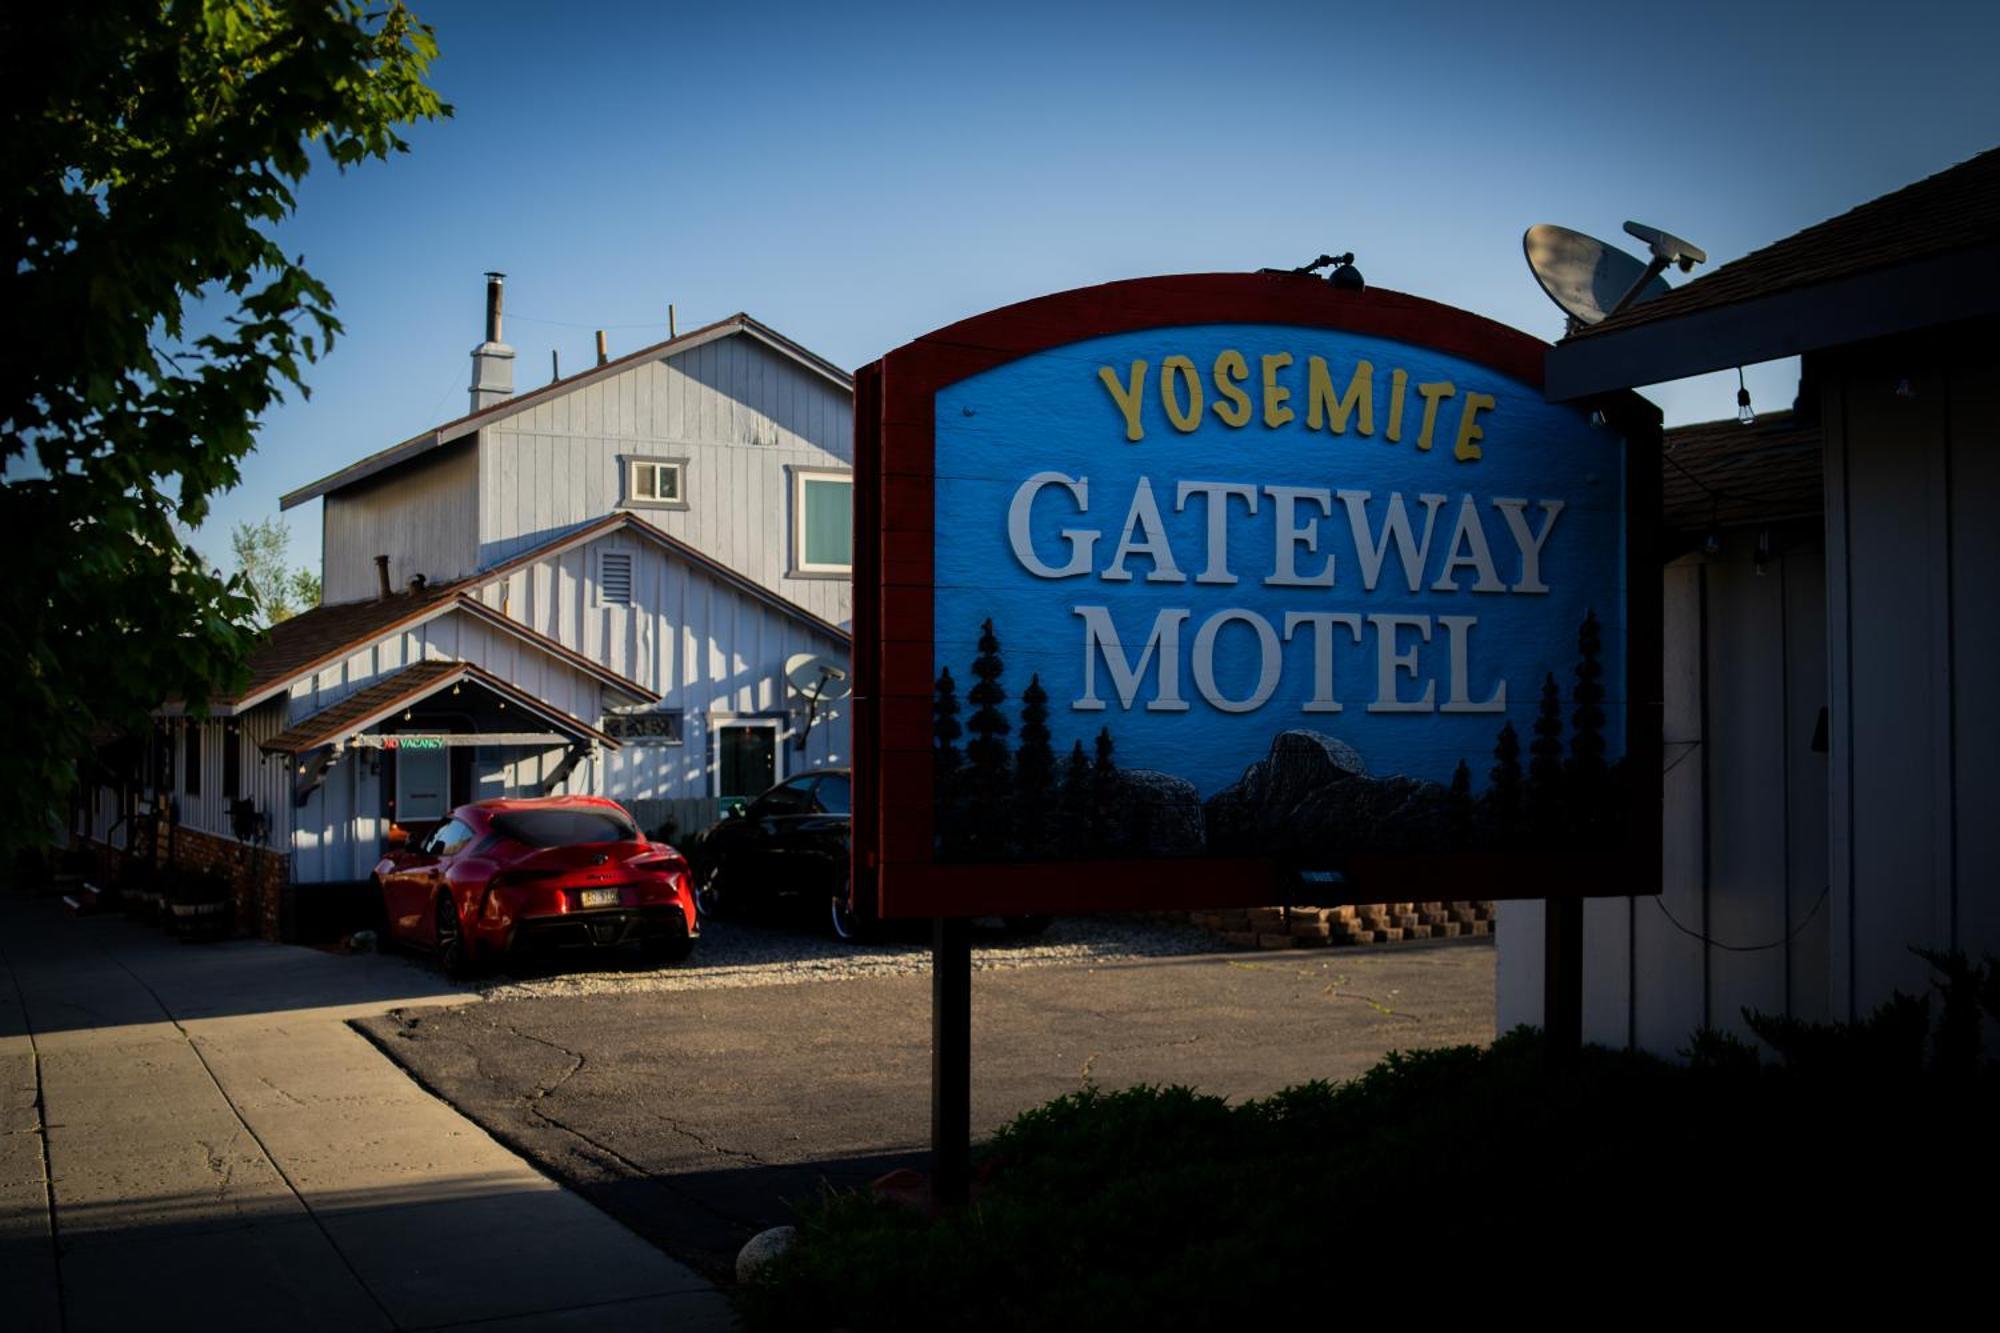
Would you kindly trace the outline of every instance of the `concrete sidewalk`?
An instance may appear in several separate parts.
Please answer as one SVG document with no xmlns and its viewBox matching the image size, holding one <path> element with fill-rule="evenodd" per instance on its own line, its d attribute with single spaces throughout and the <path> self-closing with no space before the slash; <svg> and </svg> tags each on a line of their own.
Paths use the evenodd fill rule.
<svg viewBox="0 0 2000 1333">
<path fill-rule="evenodd" d="M 453 1329 L 475 1324 L 482 1330 L 729 1328 L 730 1308 L 714 1287 L 532 1168 L 415 1084 L 345 1024 L 349 1017 L 470 998 L 398 957 L 345 957 L 261 943 L 183 944 L 117 917 L 65 918 L 51 902 L 0 891 L 0 1098 L 0 1286 L 8 1329 Z"/>
</svg>

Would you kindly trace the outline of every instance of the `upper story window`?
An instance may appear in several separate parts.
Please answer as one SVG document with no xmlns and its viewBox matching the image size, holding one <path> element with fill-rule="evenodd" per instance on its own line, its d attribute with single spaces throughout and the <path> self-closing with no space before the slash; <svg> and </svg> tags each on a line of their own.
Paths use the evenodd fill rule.
<svg viewBox="0 0 2000 1333">
<path fill-rule="evenodd" d="M 846 576 L 851 574 L 853 539 L 852 474 L 844 471 L 797 469 L 793 471 L 793 497 L 792 570 L 793 574 Z"/>
<path fill-rule="evenodd" d="M 621 505 L 630 508 L 656 508 L 687 509 L 686 482 L 687 458 L 626 455 L 621 458 L 624 472 Z"/>
</svg>

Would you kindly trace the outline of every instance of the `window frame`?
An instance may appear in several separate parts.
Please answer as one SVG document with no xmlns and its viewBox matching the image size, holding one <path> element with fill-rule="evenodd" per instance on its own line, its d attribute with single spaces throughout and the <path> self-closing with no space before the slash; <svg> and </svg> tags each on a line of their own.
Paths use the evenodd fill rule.
<svg viewBox="0 0 2000 1333">
<path fill-rule="evenodd" d="M 771 787 L 785 781 L 793 775 L 788 773 L 785 761 L 788 719 L 782 715 L 721 714 L 709 718 L 709 787 L 712 798 L 723 801 L 740 800 L 749 804 Z M 763 727 L 771 730 L 773 741 L 773 777 L 765 786 L 749 793 L 728 794 L 721 790 L 723 732 L 731 727 Z"/>
<path fill-rule="evenodd" d="M 854 532 L 850 521 L 848 561 L 843 564 L 815 563 L 807 559 L 807 488 L 813 481 L 845 484 L 849 493 L 851 514 L 854 476 L 852 468 L 813 466 L 794 466 L 789 468 L 792 518 L 789 576 L 798 578 L 852 579 Z"/>
<path fill-rule="evenodd" d="M 187 797 L 197 799 L 202 795 L 203 765 L 202 745 L 205 738 L 205 723 L 191 719 L 184 722 L 181 728 L 183 735 L 180 790 Z"/>
<path fill-rule="evenodd" d="M 686 510 L 690 507 L 687 498 L 690 458 L 686 456 L 620 454 L 619 458 L 620 472 L 620 507 L 631 509 Z M 664 499 L 639 494 L 636 485 L 636 473 L 641 466 L 672 469 L 677 476 L 676 499 Z M 656 473 L 654 489 L 658 490 Z"/>
</svg>

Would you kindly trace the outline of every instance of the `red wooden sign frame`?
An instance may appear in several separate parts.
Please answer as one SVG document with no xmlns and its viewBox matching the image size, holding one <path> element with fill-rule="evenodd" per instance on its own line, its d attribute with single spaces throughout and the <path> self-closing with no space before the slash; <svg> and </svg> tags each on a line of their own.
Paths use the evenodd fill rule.
<svg viewBox="0 0 2000 1333">
<path fill-rule="evenodd" d="M 882 916 L 949 916 L 1255 905 L 1305 898 L 1270 861 L 1203 857 L 984 864 L 939 863 L 933 856 L 932 728 L 935 397 L 946 386 L 1035 352 L 1126 331 L 1200 324 L 1258 323 L 1338 330 L 1400 340 L 1482 365 L 1540 389 L 1547 343 L 1483 317 L 1416 297 L 1382 290 L 1341 291 L 1318 279 L 1286 274 L 1202 274 L 1132 280 L 1058 293 L 980 315 L 923 336 L 857 372 L 855 387 L 853 797 L 853 868 L 857 904 L 873 900 Z M 1658 893 L 1660 864 L 1661 582 L 1657 557 L 1660 413 L 1638 396 L 1622 392 L 1581 408 L 1600 411 L 1627 442 L 1627 752 L 1634 776 L 1629 839 L 1611 852 L 1482 852 L 1350 857 L 1336 867 L 1345 883 L 1310 893 L 1315 902 L 1584 897 Z"/>
</svg>

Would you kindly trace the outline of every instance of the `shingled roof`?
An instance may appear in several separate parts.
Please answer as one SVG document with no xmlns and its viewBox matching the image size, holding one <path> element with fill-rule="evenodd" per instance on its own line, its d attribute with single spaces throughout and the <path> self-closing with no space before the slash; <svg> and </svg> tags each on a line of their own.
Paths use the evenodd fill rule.
<svg viewBox="0 0 2000 1333">
<path fill-rule="evenodd" d="M 333 664 L 398 629 L 458 607 L 489 619 L 538 647 L 635 698 L 654 702 L 660 696 L 515 620 L 488 609 L 474 599 L 476 591 L 526 565 L 623 529 L 660 547 L 670 555 L 739 592 L 838 641 L 850 640 L 846 631 L 630 513 L 618 512 L 574 529 L 477 574 L 455 581 L 395 593 L 383 598 L 319 606 L 272 626 L 251 656 L 249 680 L 233 699 L 216 701 L 248 708 L 298 677 Z"/>
<path fill-rule="evenodd" d="M 1589 339 L 1637 326 L 1949 252 L 2000 243 L 2000 147 L 1799 232 L 1698 277 L 1656 299 L 1631 308 L 1573 335 L 1573 340 Z"/>
<path fill-rule="evenodd" d="M 1561 341 L 1545 356 L 1545 394 L 1553 401 L 1562 401 L 1940 327 L 2000 317 L 2000 149 L 1996 149 L 1772 244 Z"/>
<path fill-rule="evenodd" d="M 564 377 L 543 386 L 515 394 L 428 429 L 280 497 L 280 510 L 285 510 L 353 484 L 549 400 L 652 359 L 670 358 L 725 337 L 744 336 L 762 343 L 831 382 L 843 391 L 852 393 L 852 377 L 836 365 L 745 313 L 739 313 Z"/>
<path fill-rule="evenodd" d="M 511 702 L 530 714 L 541 716 L 569 734 L 617 749 L 620 743 L 598 729 L 525 692 L 470 662 L 433 659 L 416 663 L 377 680 L 260 744 L 265 752 L 302 754 L 342 739 L 462 680 L 476 684 Z"/>
<path fill-rule="evenodd" d="M 1823 511 L 1821 434 L 1816 426 L 1800 423 L 1791 411 L 1763 414 L 1747 428 L 1734 418 L 1673 428 L 1663 433 L 1663 526 L 1671 532 L 1696 533 L 1724 527 L 1818 517 Z"/>
</svg>

